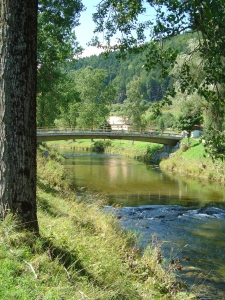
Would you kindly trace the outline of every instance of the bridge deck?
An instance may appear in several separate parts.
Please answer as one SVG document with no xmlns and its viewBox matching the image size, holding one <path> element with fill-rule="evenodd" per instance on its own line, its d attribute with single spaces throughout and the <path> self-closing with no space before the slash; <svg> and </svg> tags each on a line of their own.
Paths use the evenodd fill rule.
<svg viewBox="0 0 225 300">
<path fill-rule="evenodd" d="M 70 131 L 72 130 L 37 130 L 37 142 L 48 141 L 60 140 L 79 139 L 116 139 L 131 140 L 147 142 L 162 144 L 167 145 L 174 146 L 183 138 L 179 135 L 167 133 L 161 134 L 157 132 L 150 133 L 148 132 L 143 133 L 135 132 L 129 132 L 113 131 L 107 132 L 99 130 L 80 131 L 78 130 Z"/>
</svg>

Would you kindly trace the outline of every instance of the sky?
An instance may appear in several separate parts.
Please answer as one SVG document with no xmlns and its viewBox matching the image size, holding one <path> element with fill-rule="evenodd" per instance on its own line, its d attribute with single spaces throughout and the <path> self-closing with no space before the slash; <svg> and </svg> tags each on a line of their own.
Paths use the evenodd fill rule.
<svg viewBox="0 0 225 300">
<path fill-rule="evenodd" d="M 77 40 L 81 46 L 85 49 L 82 56 L 88 56 L 96 54 L 96 55 L 100 54 L 101 50 L 94 47 L 88 47 L 86 44 L 92 40 L 90 39 L 94 36 L 93 31 L 95 27 L 94 23 L 92 20 L 92 15 L 96 10 L 94 6 L 98 4 L 101 0 L 82 0 L 83 4 L 87 7 L 86 11 L 85 11 L 81 13 L 80 22 L 81 25 L 75 28 L 75 32 L 77 39 Z"/>
<path fill-rule="evenodd" d="M 83 4 L 87 7 L 86 11 L 85 11 L 81 13 L 80 22 L 81 25 L 76 27 L 75 29 L 75 33 L 77 38 L 77 40 L 81 46 L 85 49 L 83 53 L 82 57 L 87 56 L 94 55 L 94 54 L 98 55 L 103 50 L 92 47 L 88 47 L 86 44 L 92 40 L 90 39 L 94 36 L 93 31 L 95 27 L 95 25 L 93 21 L 92 20 L 92 14 L 96 11 L 95 6 L 101 1 L 99 0 L 82 0 Z M 145 20 L 146 20 L 153 17 L 153 11 L 149 8 L 148 8 L 145 16 Z M 100 41 L 101 40 L 101 36 L 99 36 Z"/>
</svg>

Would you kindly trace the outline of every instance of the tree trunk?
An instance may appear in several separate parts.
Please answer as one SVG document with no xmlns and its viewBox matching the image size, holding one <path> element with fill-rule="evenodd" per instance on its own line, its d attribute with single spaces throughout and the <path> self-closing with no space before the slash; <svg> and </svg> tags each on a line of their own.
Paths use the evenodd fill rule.
<svg viewBox="0 0 225 300">
<path fill-rule="evenodd" d="M 36 76 L 37 64 L 36 60 L 37 44 L 37 0 L 1 0 L 1 21 L 0 50 L 1 59 L 0 70 L 0 202 L 0 216 L 4 219 L 7 213 L 10 212 L 16 215 L 21 225 L 26 228 L 38 233 L 38 229 L 36 199 Z"/>
</svg>

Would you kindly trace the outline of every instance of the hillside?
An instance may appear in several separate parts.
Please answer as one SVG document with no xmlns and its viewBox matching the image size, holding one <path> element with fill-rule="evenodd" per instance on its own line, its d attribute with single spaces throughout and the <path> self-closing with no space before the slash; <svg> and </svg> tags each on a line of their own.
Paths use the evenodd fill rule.
<svg viewBox="0 0 225 300">
<path fill-rule="evenodd" d="M 144 51 L 127 57 L 126 60 L 118 60 L 116 57 L 118 53 L 110 53 L 107 58 L 102 54 L 98 56 L 94 55 L 89 57 L 79 59 L 75 65 L 75 71 L 89 66 L 95 69 L 103 69 L 107 71 L 108 75 L 108 82 L 113 82 L 118 89 L 117 96 L 117 102 L 121 104 L 126 97 L 126 86 L 133 78 L 135 76 L 141 77 L 142 85 L 142 91 L 144 95 L 144 99 L 151 102 L 161 100 L 167 88 L 171 85 L 173 81 L 172 77 L 169 77 L 164 80 L 161 79 L 159 70 L 145 71 L 144 64 L 148 58 L 148 52 Z M 174 47 L 180 53 L 188 53 L 188 45 L 190 40 L 194 38 L 194 34 L 186 33 L 181 35 L 165 41 L 164 48 Z"/>
</svg>

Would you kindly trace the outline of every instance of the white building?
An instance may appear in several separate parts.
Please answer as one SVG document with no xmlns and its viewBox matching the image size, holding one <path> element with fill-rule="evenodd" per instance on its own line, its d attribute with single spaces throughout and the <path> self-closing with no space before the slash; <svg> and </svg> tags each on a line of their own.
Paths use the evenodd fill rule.
<svg viewBox="0 0 225 300">
<path fill-rule="evenodd" d="M 195 125 L 192 132 L 191 133 L 191 137 L 194 138 L 200 137 L 202 134 L 202 127 L 198 125 Z M 187 137 L 187 131 L 182 131 L 182 135 L 183 137 Z"/>
<path fill-rule="evenodd" d="M 117 131 L 121 130 L 128 131 L 130 127 L 129 123 L 127 122 L 129 121 L 125 121 L 121 116 L 110 116 L 108 120 L 107 120 L 111 126 L 112 130 L 116 130 Z"/>
</svg>

